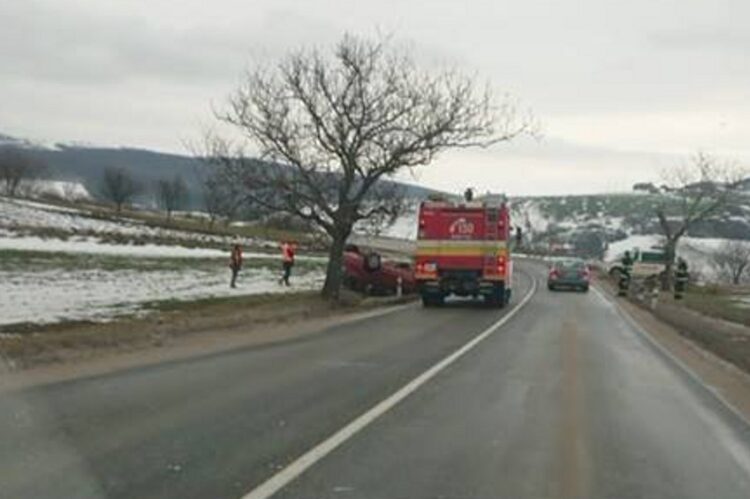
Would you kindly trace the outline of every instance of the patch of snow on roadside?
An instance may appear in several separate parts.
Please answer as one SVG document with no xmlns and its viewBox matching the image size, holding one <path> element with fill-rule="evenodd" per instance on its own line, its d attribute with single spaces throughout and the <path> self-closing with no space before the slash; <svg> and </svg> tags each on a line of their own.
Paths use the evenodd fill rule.
<svg viewBox="0 0 750 499">
<path fill-rule="evenodd" d="M 515 203 L 511 203 L 511 212 L 513 216 L 513 225 L 521 225 L 525 229 L 537 233 L 545 232 L 549 228 L 550 220 L 542 211 L 538 203 L 534 201 L 529 200 Z"/>
</svg>

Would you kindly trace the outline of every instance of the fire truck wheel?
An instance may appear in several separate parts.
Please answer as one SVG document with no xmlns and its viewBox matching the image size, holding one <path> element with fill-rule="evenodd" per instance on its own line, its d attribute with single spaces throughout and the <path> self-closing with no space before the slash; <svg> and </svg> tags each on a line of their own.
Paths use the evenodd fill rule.
<svg viewBox="0 0 750 499">
<path fill-rule="evenodd" d="M 487 306 L 500 308 L 504 307 L 507 302 L 508 296 L 504 288 L 499 287 L 491 294 L 484 296 L 485 303 Z"/>
<path fill-rule="evenodd" d="M 430 294 L 423 294 L 422 297 L 423 307 L 438 307 L 444 305 L 444 298 L 442 295 Z"/>
</svg>

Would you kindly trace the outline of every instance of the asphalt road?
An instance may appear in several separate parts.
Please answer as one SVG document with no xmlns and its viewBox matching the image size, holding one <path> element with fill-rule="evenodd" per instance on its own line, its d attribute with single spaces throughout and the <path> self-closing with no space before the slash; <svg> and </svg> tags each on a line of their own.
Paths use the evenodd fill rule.
<svg viewBox="0 0 750 499">
<path fill-rule="evenodd" d="M 617 311 L 613 305 L 596 293 L 550 293 L 541 285 L 524 307 L 479 343 L 380 416 L 343 438 L 341 444 L 279 490 L 276 497 L 333 498 L 744 498 L 750 497 L 750 429 L 702 386 L 647 342 Z M 456 303 L 442 309 L 409 308 L 286 343 L 246 349 L 0 395 L 0 498 L 90 497 L 137 498 L 240 498 L 273 477 L 290 476 L 289 464 L 493 325 L 513 308 L 497 311 Z M 544 273 L 536 266 L 519 264 L 514 301 L 516 305 Z"/>
</svg>

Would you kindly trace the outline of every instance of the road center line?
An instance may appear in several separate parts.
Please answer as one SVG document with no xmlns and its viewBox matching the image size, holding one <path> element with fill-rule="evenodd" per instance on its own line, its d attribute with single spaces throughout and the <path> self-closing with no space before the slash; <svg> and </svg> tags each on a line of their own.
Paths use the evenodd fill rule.
<svg viewBox="0 0 750 499">
<path fill-rule="evenodd" d="M 501 327 L 529 302 L 537 288 L 537 280 L 529 275 L 531 282 L 531 288 L 521 301 L 500 319 L 452 353 L 438 362 L 395 392 L 356 418 L 332 435 L 309 450 L 276 474 L 242 497 L 242 499 L 267 499 L 291 482 L 313 465 L 395 406 L 471 350 Z"/>
</svg>

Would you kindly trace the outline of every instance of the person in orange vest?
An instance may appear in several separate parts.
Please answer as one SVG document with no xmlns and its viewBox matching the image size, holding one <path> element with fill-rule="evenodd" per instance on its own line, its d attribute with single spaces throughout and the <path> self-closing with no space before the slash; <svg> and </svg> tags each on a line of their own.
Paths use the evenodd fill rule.
<svg viewBox="0 0 750 499">
<path fill-rule="evenodd" d="M 231 275 L 230 288 L 236 288 L 236 281 L 238 274 L 241 269 L 243 261 L 242 249 L 240 245 L 236 243 L 232 247 L 229 266 L 231 270 Z"/>
<path fill-rule="evenodd" d="M 288 287 L 290 284 L 289 280 L 292 268 L 294 264 L 296 248 L 296 244 L 291 241 L 284 241 L 281 243 L 283 275 L 279 281 L 279 284 L 284 284 Z"/>
</svg>

